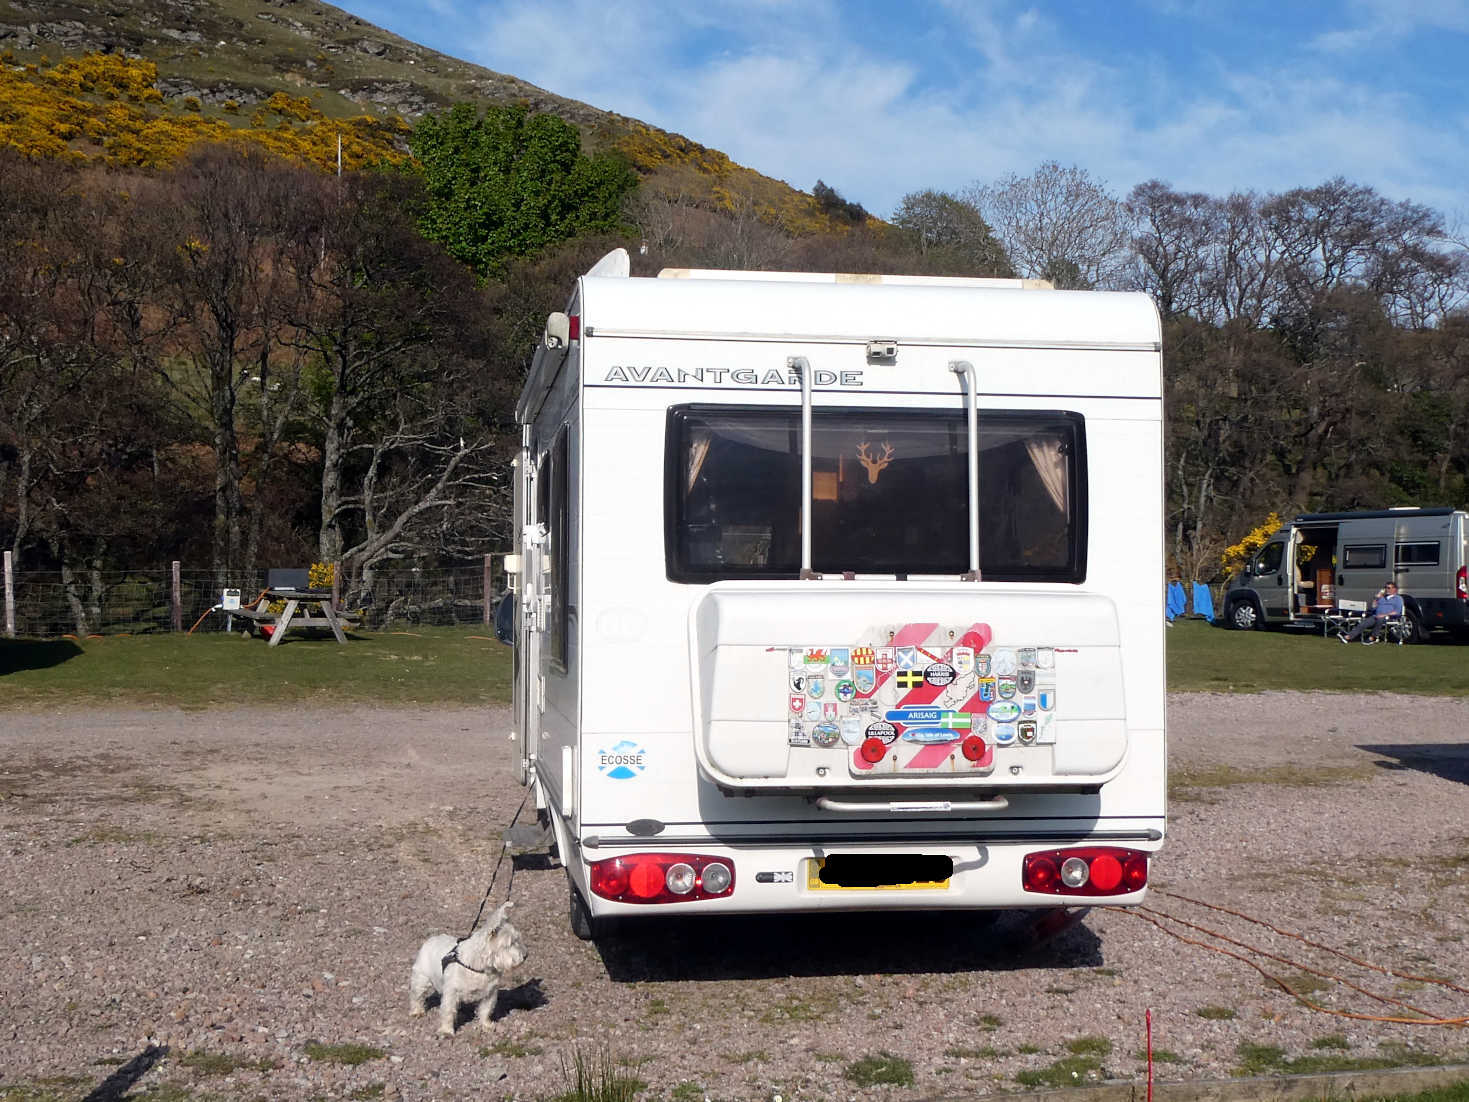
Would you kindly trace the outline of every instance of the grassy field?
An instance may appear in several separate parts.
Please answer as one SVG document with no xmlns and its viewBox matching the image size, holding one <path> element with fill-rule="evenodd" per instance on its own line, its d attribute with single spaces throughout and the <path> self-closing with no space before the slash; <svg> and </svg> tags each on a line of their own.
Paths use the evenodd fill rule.
<svg viewBox="0 0 1469 1102">
<path fill-rule="evenodd" d="M 1167 630 L 1168 688 L 1173 691 L 1255 692 L 1268 690 L 1387 691 L 1433 695 L 1469 696 L 1469 647 L 1444 639 L 1424 645 L 1343 646 L 1337 639 L 1293 631 L 1229 631 L 1198 620 L 1180 620 Z"/>
<path fill-rule="evenodd" d="M 327 638 L 292 638 L 272 649 L 263 640 L 216 634 L 191 636 L 149 635 L 47 640 L 0 640 L 0 709 L 102 704 L 173 705 L 196 709 L 222 703 L 367 701 L 385 703 L 467 705 L 508 703 L 511 651 L 479 631 L 425 627 L 414 632 L 354 633 L 345 647 Z M 1175 691 L 1255 692 L 1268 690 L 1389 691 L 1434 695 L 1469 696 L 1469 648 L 1445 642 L 1421 646 L 1346 646 L 1321 636 L 1286 632 L 1232 632 L 1197 621 L 1178 621 L 1167 632 L 1169 689 Z"/>
<path fill-rule="evenodd" d="M 172 705 L 194 709 L 223 704 L 357 701 L 408 704 L 476 705 L 504 703 L 509 698 L 510 650 L 483 633 L 461 629 L 423 628 L 410 632 L 353 632 L 343 647 L 330 638 L 289 637 L 273 649 L 263 639 L 220 634 L 93 637 L 85 640 L 0 640 L 0 708 L 38 708 L 71 704 Z"/>
</svg>

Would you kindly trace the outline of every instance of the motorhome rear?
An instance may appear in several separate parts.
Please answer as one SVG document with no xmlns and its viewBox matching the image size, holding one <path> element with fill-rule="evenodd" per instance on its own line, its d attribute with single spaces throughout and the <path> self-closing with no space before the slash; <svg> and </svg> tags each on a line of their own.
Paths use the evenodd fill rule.
<svg viewBox="0 0 1469 1102">
<path fill-rule="evenodd" d="M 1365 609 L 1388 581 L 1399 585 L 1413 637 L 1421 641 L 1435 628 L 1461 633 L 1469 631 L 1469 512 L 1444 507 L 1300 514 L 1273 534 L 1231 582 L 1224 598 L 1224 616 L 1229 625 L 1244 630 L 1275 624 L 1319 625 L 1324 614 L 1338 607 Z"/>
<path fill-rule="evenodd" d="M 578 281 L 565 315 L 552 315 L 518 407 L 524 445 L 518 461 L 514 718 L 520 764 L 569 874 L 573 929 L 588 938 L 608 916 L 840 909 L 1068 907 L 1139 902 L 1165 826 L 1164 623 L 1161 578 L 1161 361 L 1158 315 L 1147 296 L 1046 290 L 1017 281 L 681 271 L 634 279 L 620 250 Z"/>
</svg>

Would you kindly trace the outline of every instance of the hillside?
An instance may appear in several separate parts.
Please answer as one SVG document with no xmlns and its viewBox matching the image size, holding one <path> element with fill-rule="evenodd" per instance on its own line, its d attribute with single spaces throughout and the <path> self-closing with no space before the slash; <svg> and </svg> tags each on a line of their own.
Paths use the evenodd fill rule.
<svg viewBox="0 0 1469 1102">
<path fill-rule="evenodd" d="M 544 90 L 517 78 L 450 57 L 397 36 L 333 6 L 311 0 L 83 0 L 0 0 L 0 58 L 12 70 L 90 53 L 124 54 L 147 59 L 157 65 L 157 89 L 165 102 L 185 102 L 202 118 L 237 127 L 280 92 L 306 102 L 331 120 L 376 115 L 385 130 L 396 130 L 395 116 L 411 122 L 420 115 L 465 100 L 551 112 L 577 125 L 589 151 L 619 151 L 637 169 L 649 194 L 686 195 L 713 209 L 729 208 L 746 197 L 763 216 L 796 234 L 831 228 L 809 195 L 732 162 L 726 155 L 687 138 Z"/>
</svg>

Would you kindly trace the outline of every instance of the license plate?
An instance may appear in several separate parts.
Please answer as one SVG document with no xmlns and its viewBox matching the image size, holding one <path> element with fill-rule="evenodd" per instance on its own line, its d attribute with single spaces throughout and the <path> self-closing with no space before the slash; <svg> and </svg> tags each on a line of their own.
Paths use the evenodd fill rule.
<svg viewBox="0 0 1469 1102">
<path fill-rule="evenodd" d="M 948 890 L 952 869 L 952 858 L 919 854 L 857 854 L 806 859 L 806 888 L 812 891 L 845 891 Z"/>
</svg>

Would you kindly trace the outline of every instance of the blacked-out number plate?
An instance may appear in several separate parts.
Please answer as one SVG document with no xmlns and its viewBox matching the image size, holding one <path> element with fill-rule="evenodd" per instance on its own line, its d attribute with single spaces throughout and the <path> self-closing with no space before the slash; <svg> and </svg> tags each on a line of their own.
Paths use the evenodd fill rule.
<svg viewBox="0 0 1469 1102">
<path fill-rule="evenodd" d="M 949 856 L 917 854 L 841 854 L 810 860 L 808 864 L 807 890 L 842 890 L 947 889 L 953 870 L 953 860 Z"/>
</svg>

